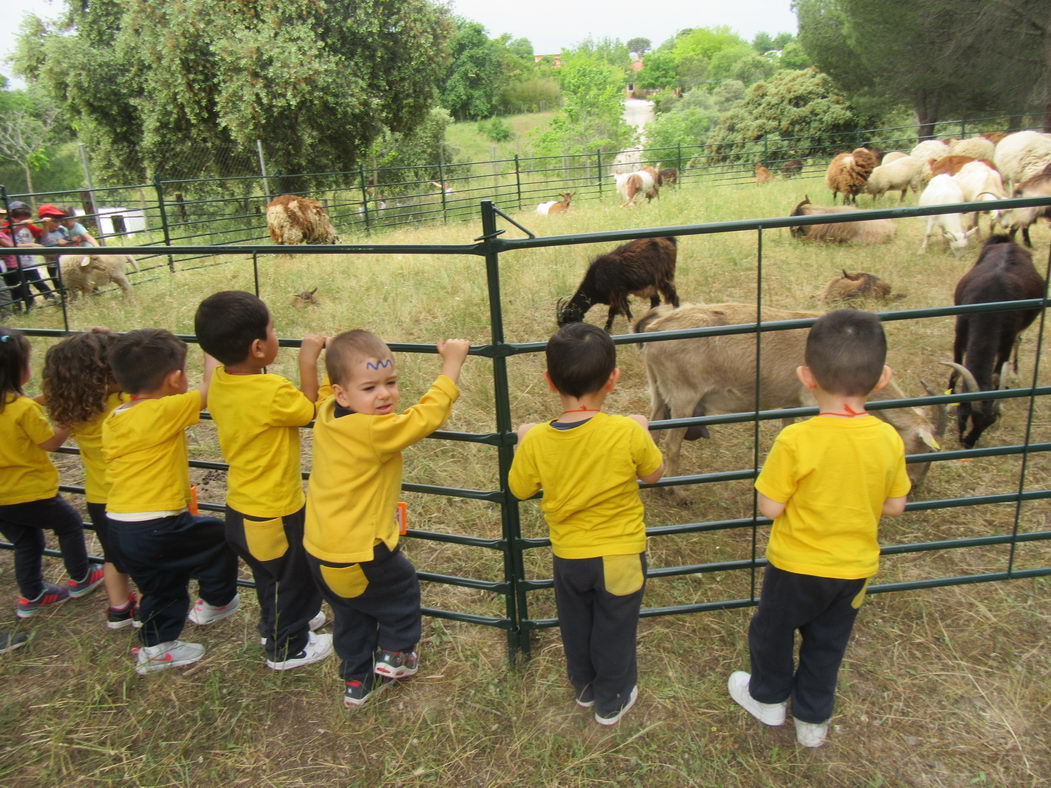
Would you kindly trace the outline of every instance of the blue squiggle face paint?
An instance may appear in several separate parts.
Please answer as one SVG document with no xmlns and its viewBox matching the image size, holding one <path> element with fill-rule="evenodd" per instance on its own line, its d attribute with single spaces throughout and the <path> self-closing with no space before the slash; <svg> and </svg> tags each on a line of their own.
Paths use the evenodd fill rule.
<svg viewBox="0 0 1051 788">
<path fill-rule="evenodd" d="M 359 414 L 382 415 L 395 412 L 400 398 L 397 383 L 397 376 L 393 358 L 372 357 L 360 358 L 354 362 L 352 376 L 339 388 L 338 399 L 341 405 Z"/>
<path fill-rule="evenodd" d="M 365 365 L 367 369 L 378 370 L 391 367 L 393 366 L 393 359 L 388 359 L 380 362 L 365 361 Z"/>
</svg>

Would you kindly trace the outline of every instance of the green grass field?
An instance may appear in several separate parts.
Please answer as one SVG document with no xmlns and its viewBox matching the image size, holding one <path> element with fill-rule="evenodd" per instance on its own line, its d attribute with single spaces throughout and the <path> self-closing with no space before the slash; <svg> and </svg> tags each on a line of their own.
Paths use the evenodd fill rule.
<svg viewBox="0 0 1051 788">
<path fill-rule="evenodd" d="M 861 614 L 841 675 L 837 708 L 828 744 L 815 752 L 796 747 L 791 727 L 765 730 L 729 700 L 724 685 L 730 671 L 747 667 L 746 630 L 750 609 L 642 620 L 639 638 L 640 701 L 616 728 L 602 729 L 573 704 L 556 629 L 538 632 L 530 661 L 509 669 L 503 632 L 466 624 L 425 619 L 420 674 L 355 713 L 343 711 L 334 661 L 279 675 L 264 668 L 249 591 L 243 612 L 204 631 L 183 634 L 209 647 L 204 661 L 185 670 L 139 678 L 131 668 L 132 636 L 104 630 L 100 594 L 17 625 L 35 636 L 29 646 L 0 658 L 0 783 L 12 785 L 423 785 L 520 786 L 1041 785 L 1050 773 L 1051 584 L 1044 578 L 872 595 Z M 261 262 L 260 289 L 284 338 L 366 326 L 390 341 L 429 342 L 448 335 L 490 341 L 484 265 L 479 257 L 395 255 L 275 256 Z M 959 259 L 936 248 L 920 254 L 921 223 L 900 219 L 896 240 L 879 248 L 817 247 L 794 242 L 784 230 L 763 232 L 763 303 L 786 308 L 821 309 L 813 295 L 842 269 L 875 272 L 907 296 L 890 308 L 950 305 L 953 284 L 975 259 L 974 247 Z M 574 204 L 566 216 L 546 218 L 524 211 L 515 217 L 539 236 L 786 215 L 806 191 L 817 203 L 825 199 L 823 183 L 813 180 L 738 187 L 688 186 L 635 209 L 621 209 L 615 197 Z M 252 288 L 251 260 L 228 257 L 217 267 L 142 278 L 129 304 L 110 293 L 75 304 L 70 313 L 75 328 L 161 326 L 189 334 L 197 302 L 217 289 Z M 571 294 L 590 258 L 611 243 L 518 251 L 500 259 L 507 341 L 543 341 L 553 332 L 555 300 Z M 676 284 L 684 301 L 750 301 L 756 298 L 756 232 L 681 237 Z M 937 463 L 913 501 L 1045 487 L 1051 465 L 1044 454 L 1033 454 L 1022 480 L 1018 456 Z M 911 512 L 882 523 L 882 543 L 895 544 L 1009 533 L 1015 522 L 1014 504 Z M 921 394 L 921 379 L 941 388 L 948 374 L 937 362 L 951 355 L 952 319 L 889 322 L 890 362 L 906 394 Z M 427 440 L 406 452 L 405 481 L 493 490 L 497 484 L 495 457 L 490 447 Z M 653 490 L 643 492 L 649 526 L 751 516 L 752 500 L 747 482 L 689 487 L 685 503 Z M 1008 545 L 887 556 L 877 583 L 999 571 L 1007 568 Z M 499 511 L 489 503 L 409 494 L 413 527 L 484 537 L 500 536 Z M 736 559 L 751 556 L 752 532 L 748 530 L 651 538 L 651 568 Z M 646 607 L 748 596 L 749 572 L 654 578 L 647 588 Z M 406 550 L 420 570 L 496 580 L 503 575 L 499 553 L 409 539 Z M 686 444 L 683 473 L 750 468 L 752 426 L 717 425 L 712 440 Z M 471 358 L 449 429 L 482 432 L 494 429 L 491 362 Z M 541 377 L 541 356 L 511 357 L 511 405 L 515 423 L 552 416 L 556 405 Z M 616 412 L 648 412 L 645 372 L 635 348 L 620 348 L 621 385 L 607 403 Z M 502 616 L 503 598 L 473 589 L 424 584 L 424 605 Z M 481 233 L 478 222 L 373 236 L 382 243 L 469 243 Z M 422 393 L 439 367 L 435 356 L 398 356 L 405 405 Z M 1026 401 L 1011 399 L 983 446 L 1024 440 Z M 1016 569 L 1051 565 L 1051 544 L 1027 541 L 1014 548 Z M 1019 530 L 1046 531 L 1051 505 L 1038 500 L 1021 504 Z M 211 426 L 191 429 L 191 452 L 200 459 L 219 459 Z M 1051 402 L 1035 405 L 1031 441 L 1051 440 Z M 206 500 L 223 501 L 222 474 L 194 471 Z M 1033 326 L 1022 343 L 1020 378 L 1031 380 L 1038 329 Z M 525 555 L 528 577 L 550 577 L 549 551 L 537 549 Z M 16 592 L 9 553 L 0 558 L 0 594 L 12 605 Z M 535 502 L 521 506 L 525 535 L 545 534 Z M 532 617 L 554 615 L 550 591 L 529 594 Z M 318 286 L 321 305 L 302 310 L 291 307 L 292 294 Z M 61 327 L 57 309 L 39 309 L 23 325 Z M 1051 238 L 1044 226 L 1033 232 L 1041 271 Z M 80 482 L 76 458 L 60 456 L 65 482 Z M 284 349 L 274 370 L 293 377 L 296 356 Z M 760 430 L 760 452 L 766 452 L 779 426 L 771 421 Z M 1047 385 L 1050 354 L 1044 350 L 1038 382 Z M 61 578 L 60 561 L 45 563 L 48 580 Z M 602 325 L 606 313 L 598 307 L 587 318 Z M 35 341 L 37 373 L 46 341 Z"/>
</svg>

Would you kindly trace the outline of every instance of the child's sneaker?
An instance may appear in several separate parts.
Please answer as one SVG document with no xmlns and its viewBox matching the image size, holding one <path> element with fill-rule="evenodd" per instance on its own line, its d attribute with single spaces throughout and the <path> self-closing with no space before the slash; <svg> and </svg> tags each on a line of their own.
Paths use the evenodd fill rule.
<svg viewBox="0 0 1051 788">
<path fill-rule="evenodd" d="M 375 673 L 381 676 L 392 679 L 400 679 L 415 675 L 418 671 L 418 658 L 416 652 L 380 650 L 374 669 Z"/>
<path fill-rule="evenodd" d="M 355 680 L 347 681 L 343 698 L 344 706 L 348 708 L 355 708 L 363 705 L 386 687 L 388 682 L 377 676 L 373 675 L 366 678 L 365 682 Z"/>
<path fill-rule="evenodd" d="M 33 616 L 41 609 L 45 607 L 57 605 L 67 601 L 70 597 L 68 586 L 57 586 L 52 584 L 44 583 L 43 590 L 39 596 L 32 600 L 21 597 L 17 598 L 16 615 L 20 618 L 27 618 Z"/>
<path fill-rule="evenodd" d="M 239 609 L 240 600 L 239 595 L 235 594 L 231 601 L 222 606 L 214 606 L 202 599 L 198 599 L 193 609 L 188 616 L 188 620 L 197 625 L 209 625 L 232 615 Z"/>
<path fill-rule="evenodd" d="M 314 632 L 326 624 L 327 618 L 323 610 L 319 610 L 317 614 L 310 619 L 308 623 L 308 628 L 310 632 Z M 266 646 L 268 638 L 264 636 L 265 637 L 260 637 L 260 645 Z"/>
<path fill-rule="evenodd" d="M 606 726 L 611 726 L 617 723 L 624 715 L 635 703 L 638 695 L 637 686 L 632 688 L 627 700 L 620 708 L 606 714 L 596 711 L 595 716 L 595 720 L 600 724 Z"/>
<path fill-rule="evenodd" d="M 104 579 L 104 569 L 102 565 L 98 564 L 89 564 L 89 568 L 87 573 L 83 580 L 77 581 L 70 579 L 66 581 L 69 596 L 73 598 L 78 598 L 87 595 L 101 584 Z"/>
<path fill-rule="evenodd" d="M 205 653 L 205 649 L 203 645 L 175 640 L 151 646 L 146 646 L 137 650 L 137 658 L 136 673 L 143 674 L 166 669 L 195 662 L 201 659 Z"/>
<path fill-rule="evenodd" d="M 577 705 L 583 708 L 591 708 L 594 704 L 594 696 L 591 684 L 589 684 L 576 694 L 576 701 Z"/>
<path fill-rule="evenodd" d="M 29 635 L 22 633 L 12 633 L 4 632 L 0 634 L 0 653 L 5 653 L 25 645 L 30 639 Z"/>
<path fill-rule="evenodd" d="M 750 695 L 749 688 L 750 674 L 743 671 L 734 671 L 728 679 L 728 691 L 733 700 L 761 722 L 769 726 L 780 726 L 785 722 L 787 702 L 775 703 L 764 703 L 756 700 Z"/>
<path fill-rule="evenodd" d="M 132 626 L 139 629 L 142 625 L 139 619 L 139 609 L 137 599 L 133 592 L 129 597 L 128 601 L 124 607 L 119 608 L 111 606 L 107 607 L 106 616 L 106 625 L 109 630 L 117 630 Z"/>
<path fill-rule="evenodd" d="M 803 746 L 813 748 L 819 747 L 826 741 L 829 723 L 827 720 L 822 723 L 808 723 L 794 718 L 797 742 Z"/>
<path fill-rule="evenodd" d="M 266 664 L 271 669 L 281 671 L 291 669 L 321 661 L 333 653 L 332 634 L 317 635 L 311 631 L 306 647 L 297 655 L 289 657 L 282 661 L 267 660 Z"/>
</svg>

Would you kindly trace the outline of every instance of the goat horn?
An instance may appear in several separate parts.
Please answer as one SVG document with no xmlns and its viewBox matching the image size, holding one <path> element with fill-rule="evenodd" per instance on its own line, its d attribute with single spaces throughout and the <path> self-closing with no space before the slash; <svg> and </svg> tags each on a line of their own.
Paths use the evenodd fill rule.
<svg viewBox="0 0 1051 788">
<path fill-rule="evenodd" d="M 944 435 L 944 431 L 947 423 L 947 403 L 939 403 L 939 404 L 927 406 L 931 416 L 930 420 L 934 423 L 934 434 L 938 436 Z M 935 393 L 925 381 L 921 380 L 920 383 L 928 395 L 935 396 Z"/>
<path fill-rule="evenodd" d="M 962 365 L 955 362 L 939 361 L 940 364 L 953 368 L 961 377 L 965 384 L 965 391 L 962 393 L 968 393 L 972 391 L 979 391 L 981 390 L 972 372 Z"/>
</svg>

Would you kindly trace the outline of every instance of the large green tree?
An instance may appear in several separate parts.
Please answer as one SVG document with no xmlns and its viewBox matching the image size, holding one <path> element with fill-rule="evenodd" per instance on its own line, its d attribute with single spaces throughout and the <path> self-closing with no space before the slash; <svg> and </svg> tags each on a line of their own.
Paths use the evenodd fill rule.
<svg viewBox="0 0 1051 788">
<path fill-rule="evenodd" d="M 465 120 L 486 118 L 494 114 L 504 81 L 505 71 L 501 55 L 502 46 L 498 42 L 490 40 L 481 24 L 458 17 L 455 21 L 456 29 L 451 41 L 451 61 L 444 77 L 441 92 L 441 102 L 456 120 Z"/>
<path fill-rule="evenodd" d="M 874 108 L 905 104 L 915 110 L 921 137 L 931 136 L 935 122 L 955 114 L 1009 112 L 1049 103 L 1045 125 L 1051 130 L 1051 5 L 1045 0 L 912 0 L 908 2 L 875 2 L 871 0 L 795 0 L 802 44 L 816 65 L 831 76 L 860 105 Z"/>
<path fill-rule="evenodd" d="M 450 27 L 447 10 L 427 0 L 354 0 L 242 0 L 234 6 L 209 0 L 93 0 L 82 9 L 80 1 L 72 4 L 62 29 L 47 30 L 31 39 L 23 36 L 16 66 L 27 79 L 44 84 L 65 108 L 103 177 L 137 179 L 147 175 L 174 177 L 228 174 L 229 168 L 241 169 L 257 138 L 263 141 L 271 168 L 285 173 L 352 168 L 382 132 L 407 133 L 421 122 L 434 102 L 438 80 L 444 71 Z"/>
</svg>

